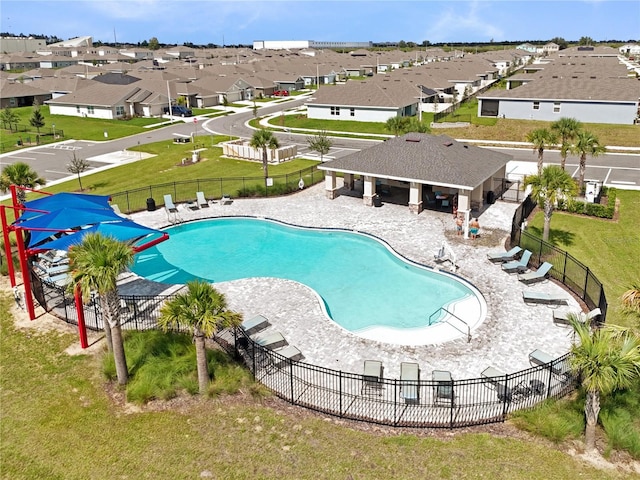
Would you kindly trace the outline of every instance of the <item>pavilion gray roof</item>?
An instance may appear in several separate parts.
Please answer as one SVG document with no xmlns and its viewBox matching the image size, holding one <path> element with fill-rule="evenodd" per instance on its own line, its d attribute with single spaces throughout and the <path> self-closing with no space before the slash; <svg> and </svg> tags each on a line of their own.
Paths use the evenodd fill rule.
<svg viewBox="0 0 640 480">
<path fill-rule="evenodd" d="M 419 183 L 472 190 L 496 173 L 512 159 L 510 155 L 462 143 L 444 135 L 434 135 L 415 133 L 410 133 L 400 137 L 396 137 L 356 153 L 323 164 L 318 167 L 323 170 L 369 175 L 380 178 L 386 178 L 403 181 L 414 181 Z"/>
</svg>

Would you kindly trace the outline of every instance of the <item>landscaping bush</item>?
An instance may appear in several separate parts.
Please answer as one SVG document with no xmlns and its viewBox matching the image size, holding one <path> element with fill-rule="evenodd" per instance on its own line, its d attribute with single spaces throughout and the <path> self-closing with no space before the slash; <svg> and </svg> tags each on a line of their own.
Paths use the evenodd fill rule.
<svg viewBox="0 0 640 480">
<path fill-rule="evenodd" d="M 562 202 L 558 202 L 558 209 L 570 213 L 609 219 L 613 218 L 615 207 L 617 193 L 615 188 L 609 188 L 607 191 L 607 205 L 580 201 Z M 604 190 L 602 195 L 604 198 Z"/>
<path fill-rule="evenodd" d="M 542 436 L 556 443 L 562 442 L 568 439 L 578 438 L 581 436 L 585 426 L 584 415 L 580 402 L 576 401 L 558 400 L 548 400 L 531 409 L 519 411 L 513 414 L 513 421 L 519 428 Z"/>
</svg>

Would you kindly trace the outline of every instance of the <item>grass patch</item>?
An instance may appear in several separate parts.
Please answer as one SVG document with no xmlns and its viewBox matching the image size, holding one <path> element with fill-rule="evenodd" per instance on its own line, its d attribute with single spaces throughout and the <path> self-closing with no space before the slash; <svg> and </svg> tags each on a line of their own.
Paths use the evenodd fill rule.
<svg viewBox="0 0 640 480">
<path fill-rule="evenodd" d="M 638 283 L 638 253 L 640 249 L 640 237 L 637 232 L 640 221 L 640 192 L 635 191 L 617 190 L 619 202 L 619 219 L 615 221 L 569 214 L 555 210 L 551 221 L 550 242 L 568 252 L 588 267 L 604 285 L 608 303 L 607 322 L 625 326 L 632 326 L 637 317 L 623 313 L 619 298 L 634 282 Z M 543 213 L 539 211 L 529 223 L 529 230 L 537 236 L 542 237 Z"/>
<path fill-rule="evenodd" d="M 544 437 L 556 443 L 561 443 L 570 439 L 580 438 L 582 436 L 585 426 L 584 414 L 577 402 L 562 400 L 548 400 L 532 409 L 516 411 L 513 415 L 513 423 L 520 428 Z"/>
</svg>

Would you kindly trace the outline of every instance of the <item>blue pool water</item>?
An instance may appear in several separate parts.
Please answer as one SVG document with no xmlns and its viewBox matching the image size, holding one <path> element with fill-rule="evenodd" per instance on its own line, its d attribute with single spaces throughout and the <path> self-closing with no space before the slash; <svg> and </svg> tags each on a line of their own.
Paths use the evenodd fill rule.
<svg viewBox="0 0 640 480">
<path fill-rule="evenodd" d="M 315 290 L 325 303 L 326 310 L 333 320 L 348 330 L 355 331 L 377 326 L 400 328 L 420 328 L 428 325 L 430 316 L 440 308 L 476 296 L 470 286 L 454 277 L 409 263 L 394 255 L 383 243 L 369 236 L 345 231 L 297 228 L 270 221 L 251 218 L 222 218 L 184 224 L 168 228 L 170 239 L 136 255 L 133 271 L 138 275 L 157 282 L 176 284 L 199 278 L 215 283 L 253 277 L 275 277 L 297 281 Z"/>
</svg>

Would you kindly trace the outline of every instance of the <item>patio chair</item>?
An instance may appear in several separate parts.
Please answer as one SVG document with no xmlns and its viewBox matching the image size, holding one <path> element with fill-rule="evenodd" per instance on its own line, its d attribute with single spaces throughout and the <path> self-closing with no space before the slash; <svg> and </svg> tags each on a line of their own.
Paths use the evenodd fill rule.
<svg viewBox="0 0 640 480">
<path fill-rule="evenodd" d="M 70 283 L 72 278 L 70 274 L 68 272 L 44 277 L 42 279 L 43 282 L 53 284 L 60 287 L 64 287 Z"/>
<path fill-rule="evenodd" d="M 223 194 L 223 195 L 221 198 L 220 203 L 223 205 L 228 205 L 232 203 L 233 201 L 231 197 L 227 194 Z"/>
<path fill-rule="evenodd" d="M 524 273 L 518 275 L 518 280 L 526 284 L 530 284 L 538 282 L 541 282 L 546 280 L 550 271 L 553 267 L 553 265 L 545 261 L 535 272 Z"/>
<path fill-rule="evenodd" d="M 304 357 L 300 350 L 296 347 L 292 345 L 289 345 L 282 348 L 274 350 L 279 356 L 273 356 L 273 363 L 276 368 L 281 368 L 287 364 L 287 363 L 300 361 Z"/>
<path fill-rule="evenodd" d="M 172 196 L 171 194 L 166 194 L 164 195 L 164 199 L 165 209 L 170 213 L 177 213 L 178 211 L 177 207 L 176 206 L 173 201 Z"/>
<path fill-rule="evenodd" d="M 508 251 L 504 252 L 491 252 L 487 254 L 488 260 L 495 263 L 502 263 L 514 260 L 516 255 L 522 251 L 522 247 L 516 246 Z"/>
<path fill-rule="evenodd" d="M 52 250 L 47 250 L 47 251 L 38 255 L 41 261 L 43 261 L 46 265 L 50 267 L 70 262 L 66 251 Z"/>
<path fill-rule="evenodd" d="M 363 383 L 361 393 L 366 394 L 373 393 L 378 395 L 382 395 L 382 386 L 383 366 L 381 361 L 371 360 L 364 360 L 363 379 Z"/>
<path fill-rule="evenodd" d="M 256 344 L 266 348 L 272 350 L 286 346 L 288 343 L 282 334 L 277 331 L 273 331 L 275 332 L 266 333 L 262 335 L 252 336 L 252 338 Z"/>
<path fill-rule="evenodd" d="M 500 401 L 512 401 L 512 390 L 506 385 L 506 374 L 492 366 L 488 366 L 485 370 L 481 372 L 481 378 L 483 378 L 487 387 L 495 390 Z"/>
<path fill-rule="evenodd" d="M 196 193 L 196 202 L 198 207 L 201 208 L 205 208 L 209 207 L 209 203 L 205 197 L 204 192 L 200 191 L 199 191 L 197 192 Z"/>
<path fill-rule="evenodd" d="M 502 270 L 508 273 L 512 273 L 516 272 L 520 273 L 524 272 L 528 269 L 528 265 L 532 255 L 532 252 L 528 250 L 525 250 L 520 259 L 507 262 L 502 264 Z"/>
<path fill-rule="evenodd" d="M 69 271 L 69 263 L 64 264 L 60 264 L 53 266 L 49 266 L 43 265 L 38 262 L 34 262 L 33 266 L 40 276 L 52 276 L 64 273 Z"/>
<path fill-rule="evenodd" d="M 419 402 L 419 381 L 420 371 L 418 363 L 406 362 L 401 362 L 400 375 L 400 380 L 401 384 L 400 389 L 400 396 L 404 399 L 406 404 L 414 404 Z"/>
<path fill-rule="evenodd" d="M 544 292 L 540 292 L 532 289 L 528 289 L 523 291 L 523 299 L 526 304 L 531 305 L 539 304 L 554 305 L 560 305 L 567 304 L 568 299 L 565 295 L 548 293 Z"/>
<path fill-rule="evenodd" d="M 268 320 L 268 319 L 261 315 L 258 315 L 250 319 L 245 320 L 241 323 L 241 327 L 246 334 L 250 336 L 260 331 L 265 329 L 271 325 Z"/>
<path fill-rule="evenodd" d="M 451 406 L 455 404 L 455 399 L 452 376 L 449 371 L 434 370 L 432 373 L 432 379 L 435 383 L 433 396 L 435 405 L 440 405 Z"/>
<path fill-rule="evenodd" d="M 529 361 L 532 366 L 545 366 L 549 368 L 554 374 L 561 375 L 564 373 L 564 370 L 561 363 L 554 364 L 554 358 L 549 354 L 541 350 L 537 349 L 529 353 Z"/>
<path fill-rule="evenodd" d="M 595 318 L 601 315 L 601 311 L 600 308 L 596 308 L 587 313 L 563 310 L 565 311 L 553 311 L 553 320 L 554 324 L 562 326 L 571 326 L 570 317 L 573 316 L 581 323 L 588 323 Z"/>
</svg>

